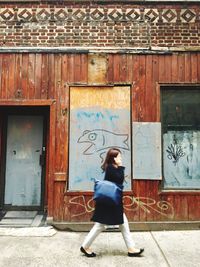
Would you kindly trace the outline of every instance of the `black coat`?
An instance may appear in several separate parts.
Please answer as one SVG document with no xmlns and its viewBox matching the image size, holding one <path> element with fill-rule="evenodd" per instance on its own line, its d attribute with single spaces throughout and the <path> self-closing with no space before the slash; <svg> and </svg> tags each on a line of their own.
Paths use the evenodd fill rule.
<svg viewBox="0 0 200 267">
<path fill-rule="evenodd" d="M 100 203 L 96 203 L 95 206 L 95 210 L 93 215 L 91 219 L 92 221 L 97 222 L 108 225 L 117 225 L 122 224 L 124 223 L 123 218 L 123 206 L 122 197 L 120 203 L 120 204 L 116 206 L 112 206 Z M 125 167 L 120 166 L 117 168 L 112 165 L 108 165 L 108 166 L 105 173 L 105 178 L 103 179 L 122 185 L 124 181 L 124 171 Z"/>
</svg>

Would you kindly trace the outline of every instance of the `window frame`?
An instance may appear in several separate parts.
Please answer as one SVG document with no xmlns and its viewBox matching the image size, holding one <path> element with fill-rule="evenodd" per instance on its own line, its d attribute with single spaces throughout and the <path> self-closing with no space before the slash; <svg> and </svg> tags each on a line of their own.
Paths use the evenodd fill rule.
<svg viewBox="0 0 200 267">
<path fill-rule="evenodd" d="M 200 83 L 157 83 L 157 89 L 159 100 L 158 107 L 159 119 L 161 123 L 161 150 L 162 156 L 161 154 L 161 159 L 162 169 L 161 167 L 162 175 L 162 179 L 160 183 L 159 190 L 159 194 L 167 194 L 165 193 L 175 194 L 178 192 L 181 194 L 200 195 L 200 188 L 179 188 L 171 187 L 165 188 L 164 185 L 164 170 L 163 147 L 163 131 L 162 112 L 163 112 L 162 105 L 162 92 L 163 90 L 168 88 L 169 90 L 172 89 L 178 89 L 176 90 L 187 89 L 189 86 L 191 89 L 195 89 L 199 88 L 199 93 L 200 91 Z"/>
</svg>

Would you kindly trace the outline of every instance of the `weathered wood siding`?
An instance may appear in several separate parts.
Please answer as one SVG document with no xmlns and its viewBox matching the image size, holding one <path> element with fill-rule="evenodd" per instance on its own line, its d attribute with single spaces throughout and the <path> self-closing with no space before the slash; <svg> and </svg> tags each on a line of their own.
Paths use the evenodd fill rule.
<svg viewBox="0 0 200 267">
<path fill-rule="evenodd" d="M 48 205 L 48 214 L 58 221 L 89 221 L 93 207 L 91 193 L 67 192 L 66 188 L 66 184 L 68 180 L 68 145 L 69 141 L 68 137 L 69 115 L 69 92 L 70 84 L 74 85 L 77 84 L 85 85 L 100 83 L 105 85 L 112 84 L 132 84 L 132 121 L 149 122 L 160 122 L 160 100 L 159 83 L 200 83 L 200 53 L 178 53 L 163 55 L 110 54 L 99 58 L 103 63 L 103 75 L 100 70 L 99 77 L 93 74 L 93 70 L 98 69 L 98 57 L 96 54 L 92 60 L 91 55 L 85 54 L 25 54 L 0 54 L 0 97 L 1 101 L 12 100 L 18 100 L 20 105 L 25 99 L 35 101 L 52 99 L 56 100 L 56 108 L 55 113 L 51 112 L 50 122 L 55 120 L 55 124 L 51 124 L 51 148 L 53 152 L 49 158 L 51 171 L 47 169 L 46 180 L 48 191 L 46 194 L 46 202 Z M 133 191 L 125 194 L 124 198 L 125 208 L 130 221 L 187 220 L 199 220 L 200 216 L 200 192 L 162 192 L 161 181 L 139 180 L 132 180 Z"/>
</svg>

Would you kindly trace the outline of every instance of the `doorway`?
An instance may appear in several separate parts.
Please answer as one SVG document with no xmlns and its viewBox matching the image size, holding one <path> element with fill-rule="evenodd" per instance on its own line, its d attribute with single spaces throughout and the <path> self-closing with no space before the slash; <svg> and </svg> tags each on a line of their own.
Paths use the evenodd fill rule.
<svg viewBox="0 0 200 267">
<path fill-rule="evenodd" d="M 46 110 L 41 108 L 39 109 L 35 107 L 30 108 L 26 107 L 20 108 L 14 107 L 16 108 L 5 109 L 1 112 L 3 121 L 2 138 L 2 158 L 1 169 L 3 170 L 1 173 L 2 194 L 1 203 L 3 210 L 8 211 L 26 210 L 31 211 L 42 211 L 44 207 L 44 191 L 46 147 Z"/>
</svg>

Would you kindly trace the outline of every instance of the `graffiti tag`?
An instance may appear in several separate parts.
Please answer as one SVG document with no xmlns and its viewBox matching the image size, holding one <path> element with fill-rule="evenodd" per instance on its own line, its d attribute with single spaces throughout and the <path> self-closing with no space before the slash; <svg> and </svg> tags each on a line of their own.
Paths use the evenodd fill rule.
<svg viewBox="0 0 200 267">
<path fill-rule="evenodd" d="M 136 211 L 140 209 L 141 209 L 146 213 L 151 214 L 149 213 L 155 212 L 160 214 L 164 216 L 172 216 L 173 218 L 174 213 L 174 209 L 172 205 L 169 202 L 165 201 L 157 201 L 152 198 L 144 197 L 123 196 L 124 206 L 124 210 L 131 211 Z M 80 196 L 76 196 L 70 199 L 69 201 L 69 205 L 74 205 L 79 207 L 78 212 L 77 210 L 77 208 L 72 211 L 77 211 L 73 215 L 72 213 L 72 217 L 75 217 L 83 215 L 90 213 L 94 211 L 94 204 L 92 196 L 89 200 L 85 200 L 85 196 L 81 195 Z"/>
</svg>

